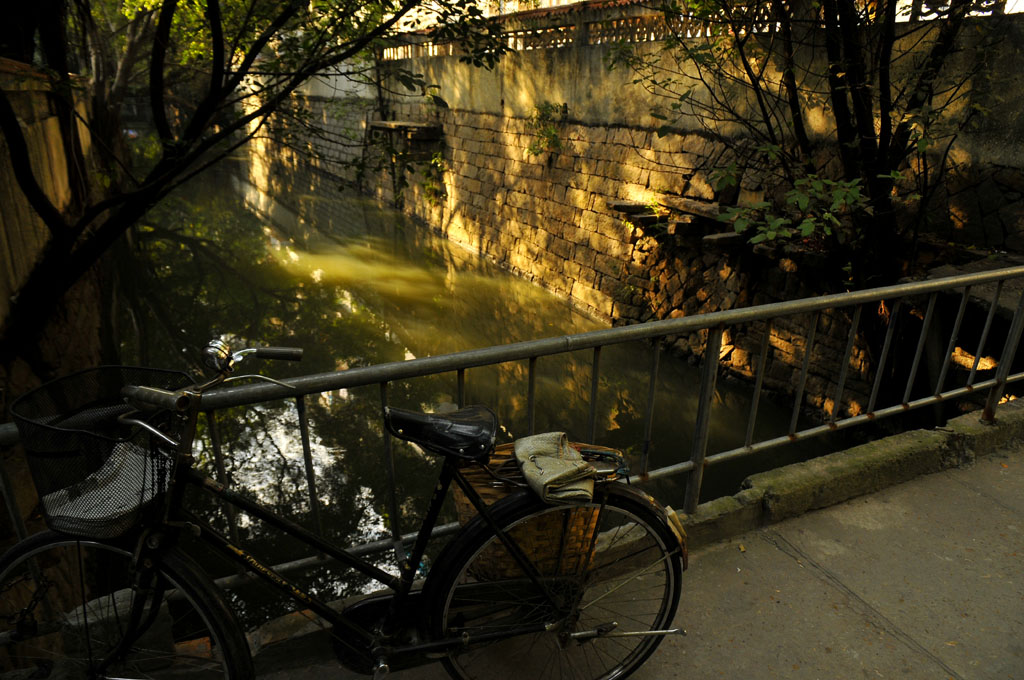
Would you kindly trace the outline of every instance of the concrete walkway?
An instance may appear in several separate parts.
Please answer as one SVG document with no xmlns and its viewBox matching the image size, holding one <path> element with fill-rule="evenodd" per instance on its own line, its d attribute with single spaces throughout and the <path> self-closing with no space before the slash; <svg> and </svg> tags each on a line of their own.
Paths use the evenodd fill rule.
<svg viewBox="0 0 1024 680">
<path fill-rule="evenodd" d="M 981 456 L 971 467 L 944 471 L 701 548 L 692 554 L 676 625 L 686 628 L 689 636 L 667 639 L 648 663 L 632 677 L 641 680 L 736 678 L 848 679 L 860 678 L 1024 680 L 1024 446 Z M 302 668 L 262 668 L 261 677 L 275 680 L 357 677 L 315 651 L 291 656 Z M 431 680 L 448 677 L 438 665 L 392 674 L 398 680 Z"/>
</svg>

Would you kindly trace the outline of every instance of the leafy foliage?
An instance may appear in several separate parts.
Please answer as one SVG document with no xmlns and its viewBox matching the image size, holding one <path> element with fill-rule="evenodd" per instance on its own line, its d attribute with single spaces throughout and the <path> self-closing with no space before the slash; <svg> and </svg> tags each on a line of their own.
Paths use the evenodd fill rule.
<svg viewBox="0 0 1024 680">
<path fill-rule="evenodd" d="M 562 149 L 562 144 L 557 123 L 567 115 L 563 106 L 545 101 L 536 106 L 529 120 L 528 128 L 538 137 L 529 143 L 526 149 L 528 155 L 537 156 L 549 151 L 558 151 Z"/>
<path fill-rule="evenodd" d="M 656 50 L 621 44 L 609 52 L 608 67 L 629 69 L 634 84 L 663 100 L 651 112 L 659 136 L 693 129 L 729 148 L 727 168 L 703 168 L 717 189 L 735 197 L 739 189 L 764 193 L 767 205 L 742 205 L 726 211 L 726 218 L 757 241 L 814 238 L 831 248 L 861 249 L 867 243 L 880 256 L 859 256 L 859 279 L 896 275 L 903 241 L 915 235 L 928 207 L 921 197 L 933 194 L 911 181 L 898 181 L 911 164 L 926 181 L 941 181 L 949 148 L 959 131 L 980 111 L 964 105 L 975 73 L 971 68 L 946 67 L 972 6 L 971 0 L 956 0 L 942 7 L 930 7 L 927 21 L 906 22 L 899 12 L 897 0 L 861 4 L 852 0 L 823 0 L 811 3 L 747 3 L 730 0 L 666 0 L 658 5 L 670 34 Z M 921 212 L 913 216 L 902 207 L 917 204 Z"/>
<path fill-rule="evenodd" d="M 421 186 L 426 196 L 428 203 L 433 206 L 439 205 L 447 194 L 444 183 L 444 174 L 448 169 L 442 152 L 435 152 L 431 157 L 430 162 L 424 165 L 420 171 L 422 177 Z"/>
<path fill-rule="evenodd" d="M 858 211 L 871 211 L 867 199 L 862 193 L 859 179 L 849 181 L 835 180 L 810 175 L 797 180 L 792 188 L 785 193 L 781 211 L 771 203 L 764 201 L 730 207 L 720 215 L 719 220 L 731 223 L 737 233 L 751 233 L 750 243 L 754 244 L 796 238 L 823 245 L 829 237 L 835 237 L 841 244 L 854 238 L 851 216 Z"/>
</svg>

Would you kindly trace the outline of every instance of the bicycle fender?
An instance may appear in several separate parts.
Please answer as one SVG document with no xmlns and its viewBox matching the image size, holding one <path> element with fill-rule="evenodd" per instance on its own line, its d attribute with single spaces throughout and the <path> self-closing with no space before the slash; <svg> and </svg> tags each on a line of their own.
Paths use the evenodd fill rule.
<svg viewBox="0 0 1024 680">
<path fill-rule="evenodd" d="M 669 506 L 664 506 L 650 495 L 634 486 L 618 483 L 608 483 L 598 487 L 608 493 L 631 499 L 646 506 L 657 514 L 664 522 L 678 542 L 681 552 L 682 570 L 688 569 L 688 538 L 681 518 L 676 511 Z"/>
</svg>

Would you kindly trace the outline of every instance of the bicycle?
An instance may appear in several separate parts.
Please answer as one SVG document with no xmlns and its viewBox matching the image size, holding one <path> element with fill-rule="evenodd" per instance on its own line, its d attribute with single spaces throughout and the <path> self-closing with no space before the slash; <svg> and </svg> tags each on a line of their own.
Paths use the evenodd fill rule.
<svg viewBox="0 0 1024 680">
<path fill-rule="evenodd" d="M 216 340 L 206 350 L 217 376 L 200 385 L 185 374 L 155 369 L 112 367 L 94 369 L 54 381 L 20 398 L 12 405 L 49 529 L 17 543 L 0 560 L 0 678 L 217 677 L 234 680 L 254 677 L 250 647 L 231 608 L 209 576 L 181 548 L 183 534 L 201 542 L 309 610 L 330 627 L 337 657 L 346 667 L 379 678 L 391 671 L 440 660 L 452 677 L 467 680 L 562 673 L 604 680 L 624 678 L 644 663 L 665 636 L 683 632 L 672 628 L 686 556 L 685 535 L 673 514 L 634 487 L 616 481 L 621 472 L 605 453 L 595 454 L 596 480 L 592 501 L 547 506 L 534 494 L 514 487 L 522 482 L 487 466 L 495 451 L 496 415 L 486 407 L 472 406 L 441 416 L 386 407 L 383 421 L 392 435 L 411 441 L 440 458 L 438 480 L 409 553 L 394 575 L 232 491 L 198 471 L 191 452 L 204 392 L 242 378 L 276 381 L 264 376 L 232 376 L 246 356 L 298 360 L 302 351 L 289 348 L 231 349 Z M 314 550 L 382 584 L 385 591 L 341 609 L 309 593 L 218 532 L 186 508 L 185 489 L 201 490 L 301 541 Z M 423 582 L 416 573 L 451 488 L 476 512 L 440 552 Z M 483 490 L 512 485 L 512 492 L 488 505 L 471 477 L 483 473 L 489 481 Z"/>
</svg>

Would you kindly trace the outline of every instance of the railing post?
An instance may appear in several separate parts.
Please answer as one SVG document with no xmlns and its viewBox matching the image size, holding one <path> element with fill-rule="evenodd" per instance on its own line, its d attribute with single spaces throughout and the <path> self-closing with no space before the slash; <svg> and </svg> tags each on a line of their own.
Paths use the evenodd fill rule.
<svg viewBox="0 0 1024 680">
<path fill-rule="evenodd" d="M 655 340 L 651 345 L 652 354 L 651 359 L 648 392 L 647 407 L 645 417 L 645 424 L 641 468 L 641 475 L 645 476 L 648 474 L 649 458 L 652 442 L 653 430 L 654 409 L 659 370 L 661 344 L 660 340 Z"/>
<path fill-rule="evenodd" d="M 937 380 L 934 394 L 937 398 L 941 395 L 944 384 L 952 359 L 960 329 L 966 310 L 970 293 L 971 286 L 966 286 L 963 292 L 955 321 L 945 353 L 941 370 Z"/>
<path fill-rule="evenodd" d="M 588 425 L 589 443 L 594 443 L 596 438 L 597 420 L 597 403 L 599 388 L 600 362 L 601 346 L 594 347 L 592 366 L 592 379 L 590 399 L 590 408 Z"/>
<path fill-rule="evenodd" d="M 304 395 L 299 395 L 296 399 L 297 414 L 299 420 L 300 432 L 308 494 L 310 499 L 310 507 L 315 528 L 318 533 L 323 534 L 323 529 L 312 458 L 308 423 Z"/>
<path fill-rule="evenodd" d="M 792 437 L 796 432 L 802 408 L 803 398 L 810 366 L 811 357 L 814 347 L 817 329 L 821 316 L 821 312 L 819 311 L 814 314 L 812 324 L 806 340 L 800 375 L 797 388 L 795 392 L 794 405 L 789 428 L 788 434 Z"/>
<path fill-rule="evenodd" d="M 1024 293 L 1022 293 L 1013 320 L 996 374 L 996 383 L 989 393 L 983 412 L 982 420 L 990 424 L 995 422 L 995 410 L 1004 393 L 1007 379 L 1018 345 L 1024 325 Z"/>
<path fill-rule="evenodd" d="M 933 317 L 937 299 L 939 293 L 932 293 L 929 298 L 918 341 L 913 359 L 910 373 L 905 390 L 902 403 L 906 406 L 909 403 L 915 381 Z"/>
<path fill-rule="evenodd" d="M 835 394 L 833 401 L 833 408 L 829 418 L 829 423 L 834 424 L 839 413 L 843 402 L 843 396 L 849 369 L 849 365 L 855 345 L 857 331 L 859 326 L 862 309 L 862 305 L 858 305 L 855 310 L 851 321 L 851 325 L 845 350 L 841 358 L 840 373 Z"/>
<path fill-rule="evenodd" d="M 877 364 L 874 368 L 875 376 L 869 401 L 865 412 L 869 414 L 874 414 L 876 404 L 884 374 L 885 367 L 887 362 L 896 325 L 897 324 L 902 304 L 902 300 L 897 300 L 890 310 L 888 319 L 886 332 L 882 350 Z"/>
<path fill-rule="evenodd" d="M 528 435 L 532 435 L 535 433 L 536 419 L 536 405 L 535 401 L 536 383 L 536 369 L 537 357 L 530 357 L 528 361 L 528 397 L 527 401 L 528 419 Z"/>
<path fill-rule="evenodd" d="M 684 504 L 684 513 L 695 513 L 699 500 L 710 426 L 710 418 L 717 377 L 724 326 L 709 328 L 702 366 L 701 382 L 691 458 L 694 467 L 689 473 Z"/>
<path fill-rule="evenodd" d="M 1004 281 L 1000 280 L 997 285 L 986 319 L 979 341 L 975 356 L 967 383 L 968 386 L 972 386 L 974 382 L 979 365 L 998 305 L 999 298 L 1001 294 Z"/>
<path fill-rule="evenodd" d="M 766 320 L 763 334 L 758 362 L 756 368 L 757 375 L 754 387 L 744 444 L 745 448 L 751 446 L 755 430 L 760 397 L 762 390 L 764 377 L 767 370 L 767 356 L 771 338 L 772 320 Z"/>
<path fill-rule="evenodd" d="M 216 413 L 212 411 L 205 411 L 214 460 L 216 477 L 218 482 L 226 486 L 228 483 L 221 444 L 219 430 L 216 420 Z M 228 522 L 229 536 L 234 544 L 241 545 L 238 527 L 237 513 L 234 506 L 224 501 L 223 506 Z M 244 568 L 239 565 L 237 569 L 238 576 L 245 573 Z"/>
<path fill-rule="evenodd" d="M 390 523 L 394 550 L 398 564 L 405 565 L 406 557 L 402 536 L 397 495 L 396 474 L 391 435 L 385 427 L 384 432 L 385 465 L 389 487 L 389 501 Z M 382 382 L 380 386 L 381 407 L 382 411 L 387 407 L 387 382 Z"/>
</svg>

